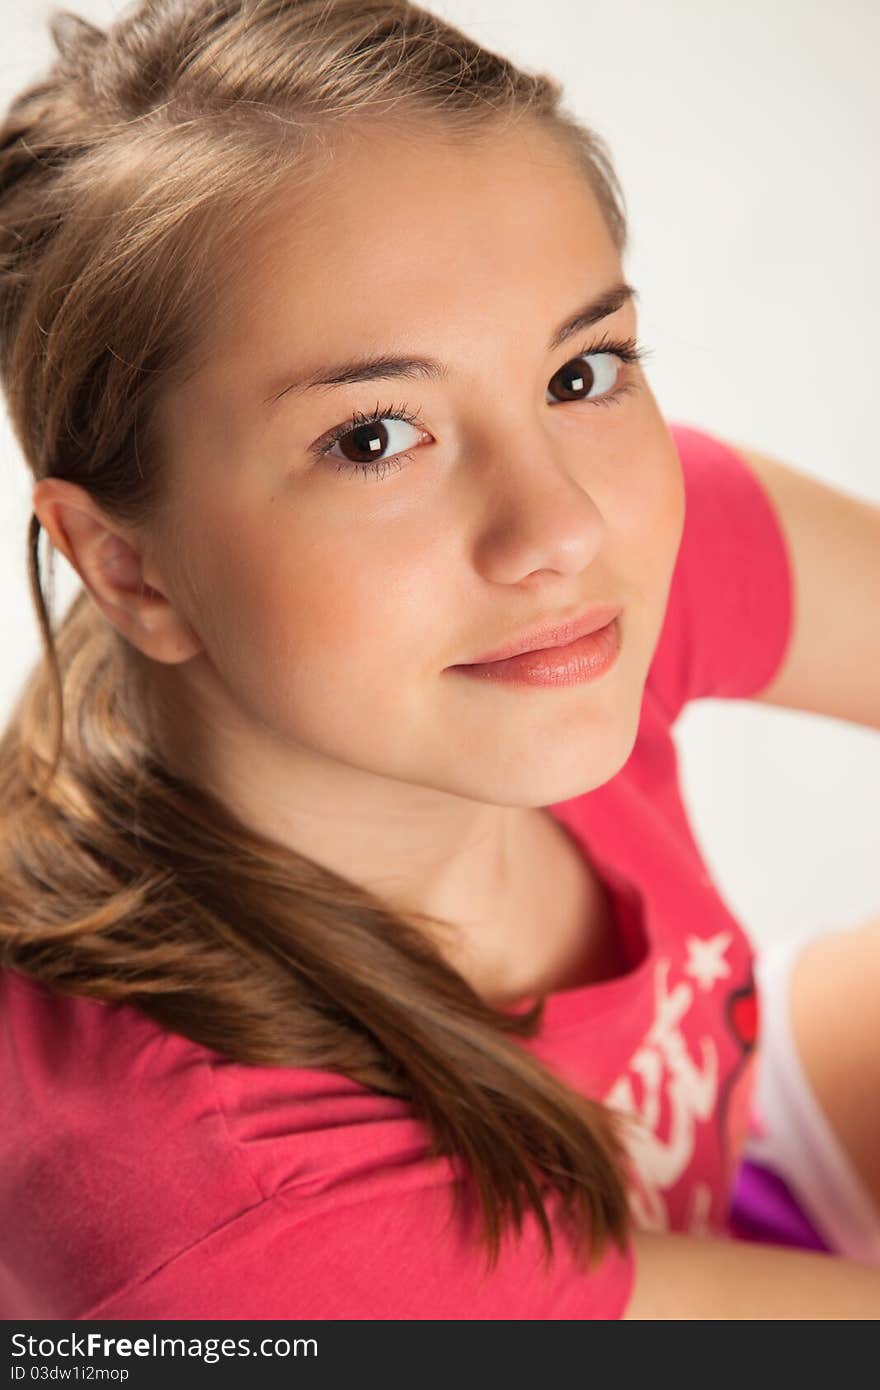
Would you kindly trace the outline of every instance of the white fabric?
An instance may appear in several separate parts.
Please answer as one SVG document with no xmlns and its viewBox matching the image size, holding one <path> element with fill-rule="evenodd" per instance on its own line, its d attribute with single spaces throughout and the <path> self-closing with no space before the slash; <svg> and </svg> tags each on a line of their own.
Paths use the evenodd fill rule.
<svg viewBox="0 0 880 1390">
<path fill-rule="evenodd" d="M 826 1118 L 801 1065 L 790 1024 L 790 978 L 793 965 L 807 941 L 829 930 L 804 934 L 775 943 L 756 954 L 755 973 L 759 997 L 761 1037 L 755 1095 L 758 1112 L 768 1131 L 765 1136 L 750 1135 L 744 1156 L 773 1170 L 783 1179 L 827 1244 L 837 1253 L 865 1263 L 880 1264 L 880 1211 Z M 876 1097 L 866 1097 L 866 1103 L 876 1103 Z"/>
</svg>

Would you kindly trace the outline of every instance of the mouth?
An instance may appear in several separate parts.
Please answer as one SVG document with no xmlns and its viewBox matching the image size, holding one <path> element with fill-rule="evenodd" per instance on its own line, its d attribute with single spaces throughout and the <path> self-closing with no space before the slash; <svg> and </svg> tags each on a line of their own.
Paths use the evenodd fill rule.
<svg viewBox="0 0 880 1390">
<path fill-rule="evenodd" d="M 575 635 L 554 644 L 517 651 L 503 657 L 451 666 L 449 670 L 480 680 L 549 687 L 563 687 L 598 679 L 614 665 L 622 644 L 621 611 L 618 607 L 605 622 L 578 634 L 574 623 L 568 629 L 575 629 Z M 594 618 L 582 618 L 580 625 L 589 627 Z"/>
<path fill-rule="evenodd" d="M 599 630 L 620 614 L 622 607 L 618 604 L 596 604 L 572 617 L 567 617 L 562 621 L 545 620 L 513 639 L 509 639 L 501 645 L 474 657 L 467 665 L 484 665 L 539 650 L 553 650 L 570 644 L 580 638 Z"/>
</svg>

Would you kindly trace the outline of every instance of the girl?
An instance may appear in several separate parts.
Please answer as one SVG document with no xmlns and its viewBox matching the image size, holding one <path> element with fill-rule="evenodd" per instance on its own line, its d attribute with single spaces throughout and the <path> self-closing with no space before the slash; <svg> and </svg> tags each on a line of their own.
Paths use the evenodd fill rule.
<svg viewBox="0 0 880 1390">
<path fill-rule="evenodd" d="M 671 728 L 685 702 L 709 694 L 805 703 L 820 610 L 811 595 L 835 580 L 823 543 L 824 506 L 836 508 L 865 593 L 846 594 L 865 623 L 876 570 L 877 511 L 662 416 L 640 365 L 635 291 L 622 274 L 626 229 L 619 186 L 601 141 L 563 110 L 558 82 L 523 71 L 406 0 L 143 0 L 103 32 L 69 14 L 51 21 L 58 61 L 11 105 L 0 138 L 0 367 L 13 426 L 34 477 L 29 574 L 47 653 L 22 690 L 0 745 L 2 993 L 0 1302 L 5 1318 L 407 1318 L 872 1317 L 880 1308 L 880 1273 L 866 1262 L 737 1242 L 732 1190 L 754 1088 L 758 1014 L 749 942 L 709 880 L 681 806 Z M 41 529 L 84 582 L 56 634 L 41 583 Z M 878 710 L 876 679 L 851 660 L 844 699 Z M 855 1141 L 844 1157 L 866 1195 Z"/>
</svg>

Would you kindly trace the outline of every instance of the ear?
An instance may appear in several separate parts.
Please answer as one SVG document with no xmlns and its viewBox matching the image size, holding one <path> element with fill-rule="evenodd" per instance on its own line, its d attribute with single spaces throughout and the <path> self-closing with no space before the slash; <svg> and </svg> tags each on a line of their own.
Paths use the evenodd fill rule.
<svg viewBox="0 0 880 1390">
<path fill-rule="evenodd" d="M 80 485 L 56 478 L 45 478 L 34 484 L 31 507 L 56 548 L 64 554 L 105 616 L 129 642 L 150 658 L 170 665 L 186 661 L 203 649 L 197 635 L 177 611 L 160 574 L 145 552 L 144 543 L 133 530 L 109 519 Z"/>
</svg>

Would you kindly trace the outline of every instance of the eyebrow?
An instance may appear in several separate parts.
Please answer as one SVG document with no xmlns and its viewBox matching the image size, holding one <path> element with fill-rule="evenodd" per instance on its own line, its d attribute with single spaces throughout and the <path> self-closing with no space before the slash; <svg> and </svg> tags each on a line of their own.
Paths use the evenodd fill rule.
<svg viewBox="0 0 880 1390">
<path fill-rule="evenodd" d="M 326 364 L 290 383 L 279 392 L 265 399 L 264 405 L 291 393 L 300 394 L 319 388 L 333 388 L 365 381 L 401 378 L 435 381 L 448 378 L 448 367 L 434 357 L 374 354 L 333 364 Z M 552 352 L 576 335 L 617 311 L 630 299 L 638 299 L 638 291 L 626 282 L 619 282 L 582 306 L 560 324 L 550 337 L 547 350 Z"/>
</svg>

